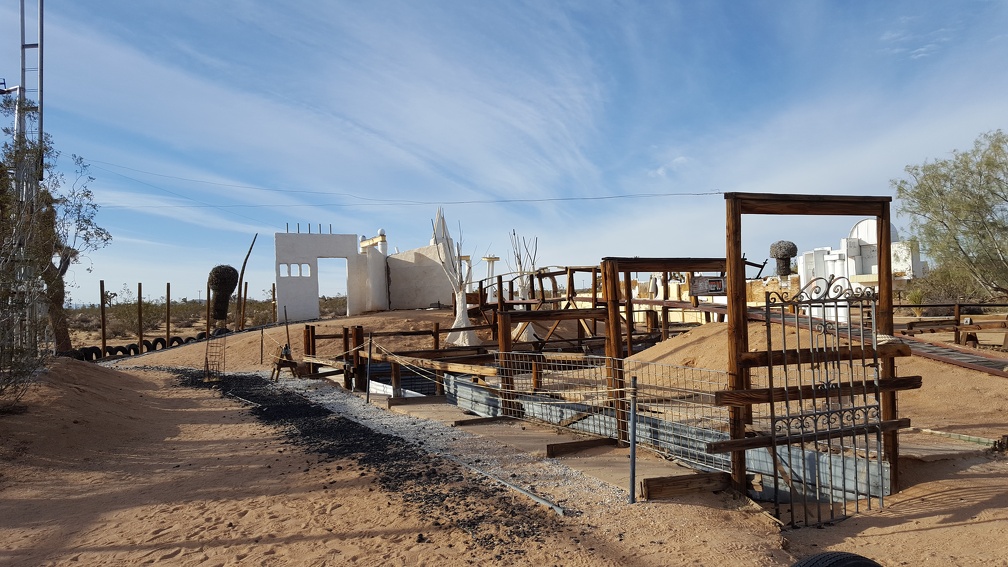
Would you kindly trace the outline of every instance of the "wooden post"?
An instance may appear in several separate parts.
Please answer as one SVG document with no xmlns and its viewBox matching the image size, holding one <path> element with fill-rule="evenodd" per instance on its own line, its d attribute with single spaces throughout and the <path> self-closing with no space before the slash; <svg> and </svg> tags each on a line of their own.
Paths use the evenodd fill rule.
<svg viewBox="0 0 1008 567">
<path fill-rule="evenodd" d="M 366 370 L 364 366 L 361 362 L 360 350 L 364 344 L 364 336 L 363 327 L 358 325 L 353 328 L 354 356 L 355 377 L 354 384 L 354 388 L 358 391 L 365 391 L 365 376 Z"/>
<path fill-rule="evenodd" d="M 632 336 L 634 332 L 632 292 L 631 272 L 624 272 L 625 315 L 627 328 L 626 345 L 626 357 L 633 356 Z"/>
<path fill-rule="evenodd" d="M 434 373 L 435 381 L 435 395 L 444 395 L 444 372 L 439 370 Z M 440 326 L 438 322 L 434 322 L 432 334 L 433 336 L 433 346 L 435 351 L 440 350 Z M 482 301 L 482 291 L 481 293 L 481 303 Z"/>
<path fill-rule="evenodd" d="M 165 342 L 166 347 L 170 346 L 171 332 L 171 302 L 170 281 L 166 285 L 166 333 L 165 337 L 166 343 Z"/>
<path fill-rule="evenodd" d="M 961 305 L 957 300 L 954 306 L 954 316 L 955 324 L 954 331 L 954 344 L 961 344 L 961 339 L 959 326 L 961 323 Z"/>
<path fill-rule="evenodd" d="M 311 349 L 311 356 L 317 356 L 317 350 L 316 327 L 315 325 L 309 325 L 309 342 Z M 309 369 L 310 373 L 315 374 L 318 370 L 318 365 L 314 363 L 309 363 Z"/>
<path fill-rule="evenodd" d="M 105 284 L 104 280 L 100 280 L 100 312 L 101 334 L 101 346 L 102 352 L 101 357 L 106 356 L 106 307 L 105 309 L 106 301 Z"/>
<path fill-rule="evenodd" d="M 616 399 L 618 441 L 622 443 L 628 441 L 628 414 L 623 391 L 625 386 L 623 367 L 623 351 L 624 347 L 621 328 L 619 278 L 617 262 L 607 259 L 603 259 L 601 265 L 602 289 L 607 311 L 606 324 L 606 351 L 608 372 L 607 381 L 610 397 Z"/>
<path fill-rule="evenodd" d="M 401 367 L 399 363 L 393 361 L 391 364 L 391 379 L 392 397 L 402 397 L 401 374 Z"/>
<path fill-rule="evenodd" d="M 497 275 L 496 290 L 497 307 L 494 312 L 492 326 L 492 339 L 496 341 L 498 338 L 498 333 L 499 315 L 505 310 L 503 279 L 501 275 Z"/>
<path fill-rule="evenodd" d="M 592 309 L 597 308 L 599 304 L 598 292 L 599 288 L 599 268 L 593 266 L 591 278 L 592 286 Z M 598 336 L 597 323 L 597 319 L 592 318 L 592 332 L 593 336 Z"/>
<path fill-rule="evenodd" d="M 342 343 L 343 353 L 342 357 L 344 364 L 344 388 L 348 390 L 352 389 L 351 359 L 350 344 L 350 329 L 347 327 L 343 327 Z"/>
<path fill-rule="evenodd" d="M 572 304 L 576 295 L 575 291 L 574 272 L 572 268 L 569 267 L 566 269 L 567 273 L 567 278 L 566 303 L 565 308 L 574 307 Z"/>
<path fill-rule="evenodd" d="M 278 323 L 278 309 L 276 297 L 276 285 L 274 282 L 271 286 L 271 298 L 273 315 L 274 323 Z"/>
<path fill-rule="evenodd" d="M 533 392 L 537 391 L 541 386 L 541 361 L 543 357 L 541 353 L 536 353 L 531 355 L 532 356 L 531 367 L 532 380 L 531 387 Z"/>
<path fill-rule="evenodd" d="M 310 326 L 306 324 L 303 329 L 302 338 L 303 345 L 302 350 L 303 354 L 307 356 L 311 356 L 311 347 Z"/>
<path fill-rule="evenodd" d="M 138 319 L 138 342 L 137 344 L 139 353 L 143 353 L 143 323 L 142 302 L 143 304 L 142 295 L 142 283 L 138 283 L 137 301 Z"/>
<path fill-rule="evenodd" d="M 728 343 L 728 361 L 729 389 L 740 390 L 747 388 L 745 372 L 740 363 L 742 354 L 748 351 L 748 328 L 746 308 L 744 262 L 742 258 L 741 233 L 741 204 L 738 197 L 726 194 L 726 279 Z M 747 486 L 747 474 L 745 452 L 741 450 L 732 453 L 731 472 L 733 484 L 736 490 L 745 494 Z M 741 407 L 729 406 L 729 431 L 731 440 L 742 440 L 745 436 L 746 414 Z"/>
<path fill-rule="evenodd" d="M 663 341 L 668 339 L 669 316 L 669 309 L 667 305 L 663 305 L 661 309 L 661 340 Z M 662 300 L 667 302 L 669 299 L 669 272 L 662 272 Z"/>
<path fill-rule="evenodd" d="M 892 336 L 894 330 L 893 317 L 893 291 L 891 243 L 890 203 L 884 202 L 880 213 L 877 219 L 878 267 L 879 283 L 877 313 L 877 333 Z M 900 490 L 899 443 L 899 430 L 894 430 L 883 434 L 884 451 L 890 464 L 890 476 L 893 492 Z M 889 391 L 881 393 L 881 420 L 894 420 L 898 418 L 897 391 Z M 888 378 L 896 376 L 894 358 L 886 357 L 881 360 L 882 376 Z"/>
</svg>

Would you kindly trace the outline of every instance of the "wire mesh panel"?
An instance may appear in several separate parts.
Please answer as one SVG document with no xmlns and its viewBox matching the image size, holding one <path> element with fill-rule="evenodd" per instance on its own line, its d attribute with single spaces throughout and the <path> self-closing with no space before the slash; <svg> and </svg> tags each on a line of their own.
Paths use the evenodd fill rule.
<svg viewBox="0 0 1008 567">
<path fill-rule="evenodd" d="M 713 406 L 713 392 L 727 387 L 727 373 L 711 370 L 593 356 L 512 352 L 497 354 L 499 376 L 488 384 L 497 392 L 501 414 L 541 421 L 588 434 L 625 441 L 628 437 L 630 376 L 637 377 L 637 405 L 636 438 L 638 443 L 656 450 L 701 470 L 728 471 L 731 463 L 725 455 L 710 455 L 705 450 L 707 442 L 728 439 L 728 417 L 726 408 Z"/>
<path fill-rule="evenodd" d="M 772 492 L 776 515 L 785 515 L 792 526 L 824 523 L 882 502 L 889 489 L 889 469 L 883 454 L 878 365 L 875 325 L 876 294 L 872 288 L 854 288 L 846 278 L 818 278 L 790 297 L 786 292 L 771 292 L 766 295 L 766 343 L 769 365 L 750 376 L 754 387 L 780 391 L 774 402 L 754 407 L 753 427 L 771 436 L 773 442 L 768 452 L 748 451 L 747 460 L 750 470 L 764 475 L 763 490 Z"/>
<path fill-rule="evenodd" d="M 222 377 L 225 371 L 226 334 L 212 335 L 207 338 L 207 344 L 205 358 L 205 375 L 204 380 L 208 382 L 219 381 Z"/>
</svg>

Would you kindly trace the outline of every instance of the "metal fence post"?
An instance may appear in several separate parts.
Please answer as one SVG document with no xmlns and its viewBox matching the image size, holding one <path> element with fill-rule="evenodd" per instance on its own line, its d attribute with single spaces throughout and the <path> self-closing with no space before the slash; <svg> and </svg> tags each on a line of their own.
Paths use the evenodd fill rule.
<svg viewBox="0 0 1008 567">
<path fill-rule="evenodd" d="M 636 463 L 637 412 L 637 375 L 631 376 L 631 383 L 629 392 L 630 402 L 629 429 L 630 461 L 629 504 L 635 503 Z"/>
</svg>

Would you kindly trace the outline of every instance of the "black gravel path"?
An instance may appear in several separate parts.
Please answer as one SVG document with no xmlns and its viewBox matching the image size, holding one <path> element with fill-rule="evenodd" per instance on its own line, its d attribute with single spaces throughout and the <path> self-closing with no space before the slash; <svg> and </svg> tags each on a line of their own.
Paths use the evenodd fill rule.
<svg viewBox="0 0 1008 567">
<path fill-rule="evenodd" d="M 417 507 L 433 526 L 454 526 L 470 534 L 474 545 L 498 551 L 500 557 L 523 554 L 525 546 L 544 543 L 546 534 L 558 534 L 563 528 L 561 520 L 546 509 L 453 462 L 427 453 L 419 446 L 398 437 L 377 432 L 310 402 L 300 395 L 274 386 L 264 377 L 253 374 L 228 374 L 219 382 L 207 384 L 203 382 L 203 371 L 159 368 L 179 375 L 182 386 L 219 389 L 222 395 L 235 398 L 250 406 L 252 414 L 263 423 L 283 429 L 289 442 L 308 452 L 323 456 L 325 461 L 351 459 L 374 475 L 381 490 Z M 417 542 L 429 541 L 428 536 L 417 534 Z"/>
</svg>

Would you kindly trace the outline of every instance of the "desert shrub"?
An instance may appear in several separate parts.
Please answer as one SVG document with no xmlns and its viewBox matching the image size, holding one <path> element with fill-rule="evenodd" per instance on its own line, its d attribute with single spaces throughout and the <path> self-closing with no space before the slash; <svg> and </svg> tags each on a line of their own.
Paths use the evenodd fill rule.
<svg viewBox="0 0 1008 567">
<path fill-rule="evenodd" d="M 71 330 L 86 332 L 100 331 L 101 323 L 100 313 L 92 313 L 85 311 L 70 310 L 68 314 L 68 325 Z"/>
<path fill-rule="evenodd" d="M 906 299 L 911 305 L 910 309 L 914 314 L 915 316 L 920 317 L 924 315 L 925 308 L 921 306 L 924 302 L 925 298 L 925 294 L 923 288 L 917 287 L 910 290 L 906 295 Z"/>
<path fill-rule="evenodd" d="M 106 338 L 115 339 L 126 338 L 135 335 L 135 329 L 131 329 L 127 323 L 117 318 L 106 317 Z"/>
<path fill-rule="evenodd" d="M 320 297 L 320 314 L 321 318 L 333 318 L 346 316 L 347 312 L 347 298 L 343 294 L 331 297 L 325 296 Z"/>
</svg>

